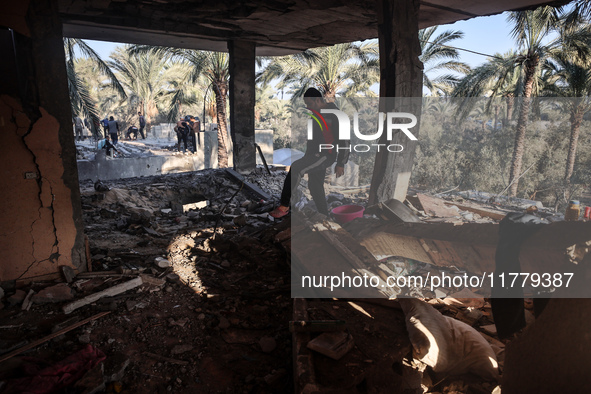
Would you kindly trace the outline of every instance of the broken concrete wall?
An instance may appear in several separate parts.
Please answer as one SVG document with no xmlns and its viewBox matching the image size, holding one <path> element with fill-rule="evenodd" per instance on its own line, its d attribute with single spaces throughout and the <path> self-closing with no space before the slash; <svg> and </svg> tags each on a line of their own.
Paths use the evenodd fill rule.
<svg viewBox="0 0 591 394">
<path fill-rule="evenodd" d="M 103 180 L 108 180 L 157 175 L 195 171 L 201 170 L 205 168 L 204 163 L 203 150 L 198 150 L 197 155 L 179 155 L 151 156 L 136 158 L 127 158 L 107 159 L 104 151 L 99 151 L 95 157 L 95 160 L 79 160 L 78 165 L 79 179 L 82 180 L 90 179 L 94 181 L 98 179 Z"/>
<path fill-rule="evenodd" d="M 0 235 L 0 247 L 4 253 L 0 266 L 0 281 L 18 279 L 29 279 L 58 275 L 58 265 L 66 265 L 78 269 L 85 268 L 85 253 L 79 189 L 69 101 L 66 78 L 61 25 L 54 2 L 42 0 L 30 3 L 27 13 L 26 26 L 14 26 L 14 32 L 5 30 L 4 34 L 13 34 L 13 40 L 2 40 L 3 53 L 10 57 L 15 54 L 13 67 L 3 73 L 3 79 L 18 81 L 12 88 L 5 84 L 0 84 L 0 163 L 3 173 L 0 182 L 3 203 L 0 207 L 0 214 L 4 225 Z"/>
<path fill-rule="evenodd" d="M 184 155 L 172 154 L 164 156 L 149 156 L 137 158 L 127 158 L 107 159 L 104 151 L 98 151 L 94 160 L 78 160 L 78 171 L 80 180 L 109 180 L 187 172 L 217 167 L 217 134 L 213 132 L 202 133 L 202 145 L 198 147 L 197 154 L 193 155 Z M 273 164 L 273 130 L 256 130 L 256 141 L 263 153 L 268 164 Z M 161 124 L 153 127 L 156 138 L 167 138 L 165 127 Z M 262 164 L 260 157 L 257 152 L 257 164 Z M 229 156 L 229 164 L 232 165 L 233 158 Z"/>
</svg>

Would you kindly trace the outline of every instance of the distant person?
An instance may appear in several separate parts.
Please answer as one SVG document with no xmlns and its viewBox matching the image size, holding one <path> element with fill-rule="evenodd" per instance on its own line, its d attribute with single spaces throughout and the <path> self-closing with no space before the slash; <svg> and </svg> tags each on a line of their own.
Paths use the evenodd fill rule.
<svg viewBox="0 0 591 394">
<path fill-rule="evenodd" d="M 75 139 L 79 141 L 83 141 L 83 129 L 84 125 L 83 121 L 80 117 L 76 116 L 74 120 L 75 126 Z"/>
<path fill-rule="evenodd" d="M 181 144 L 184 143 L 184 147 L 182 151 L 186 151 L 188 149 L 188 138 L 190 131 L 190 127 L 188 122 L 183 118 L 178 121 L 174 129 L 177 134 L 178 146 L 178 151 L 181 152 Z"/>
<path fill-rule="evenodd" d="M 105 149 L 106 151 L 106 155 L 109 157 L 113 157 L 114 153 L 113 151 L 117 151 L 117 153 L 120 153 L 117 149 L 111 142 L 108 133 L 105 138 L 99 141 L 98 146 L 99 149 Z"/>
<path fill-rule="evenodd" d="M 138 112 L 139 122 L 139 126 L 140 126 L 139 130 L 140 136 L 141 134 L 142 139 L 145 139 L 144 130 L 146 123 L 145 117 L 143 116 L 141 112 Z"/>
<path fill-rule="evenodd" d="M 136 140 L 138 135 L 138 129 L 134 124 L 127 129 L 126 135 L 126 139 L 130 140 L 131 139 L 131 134 L 133 134 L 133 139 Z"/>
<path fill-rule="evenodd" d="M 119 124 L 116 120 L 115 122 L 113 115 L 109 117 L 108 125 L 108 129 L 113 145 L 117 145 L 118 142 Z"/>
<path fill-rule="evenodd" d="M 190 116 L 190 121 L 189 119 L 191 131 L 190 134 L 192 138 L 191 144 L 192 143 L 193 152 L 197 152 L 197 138 L 199 137 L 200 125 L 200 121 L 198 117 Z"/>
<path fill-rule="evenodd" d="M 92 134 L 91 131 L 91 125 L 88 119 L 89 118 L 84 118 L 84 124 L 87 131 L 91 134 Z"/>
<path fill-rule="evenodd" d="M 108 117 L 105 117 L 101 122 L 102 127 L 103 125 L 103 129 L 105 137 L 109 134 L 109 123 L 108 125 L 109 120 Z"/>
<path fill-rule="evenodd" d="M 316 115 L 320 115 L 326 120 L 326 130 L 313 122 L 312 139 L 307 141 L 306 152 L 302 158 L 293 162 L 286 177 L 282 191 L 280 205 L 269 214 L 275 218 L 281 218 L 289 213 L 292 194 L 297 188 L 303 176 L 308 173 L 308 187 L 318 212 L 328 216 L 328 210 L 324 187 L 324 181 L 327 169 L 336 161 L 335 174 L 337 178 L 344 174 L 344 167 L 348 160 L 350 152 L 346 149 L 342 149 L 337 153 L 336 149 L 327 149 L 320 151 L 320 145 L 325 144 L 333 144 L 337 142 L 340 147 L 349 146 L 348 142 L 339 140 L 339 134 L 338 121 L 334 115 L 320 113 L 321 109 L 338 109 L 334 103 L 326 102 L 319 91 L 314 88 L 309 88 L 304 95 L 304 101 L 308 109 Z"/>
</svg>

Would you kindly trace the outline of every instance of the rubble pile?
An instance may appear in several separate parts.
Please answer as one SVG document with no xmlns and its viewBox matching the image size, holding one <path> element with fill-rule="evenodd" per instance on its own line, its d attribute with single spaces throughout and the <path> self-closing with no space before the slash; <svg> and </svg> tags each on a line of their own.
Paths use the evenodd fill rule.
<svg viewBox="0 0 591 394">
<path fill-rule="evenodd" d="M 311 376 L 301 360 L 314 360 L 315 385 L 333 392 L 423 392 L 444 393 L 493 392 L 497 383 L 468 376 L 450 378 L 434 376 L 413 358 L 403 313 L 395 300 L 299 299 L 304 306 L 298 312 L 290 296 L 291 233 L 314 233 L 322 235 L 315 252 L 320 258 L 331 246 L 356 263 L 363 263 L 351 253 L 365 245 L 365 254 L 372 254 L 379 277 L 409 275 L 427 277 L 443 270 L 450 275 L 461 273 L 452 267 L 436 268 L 425 262 L 442 254 L 444 243 L 430 243 L 422 259 L 388 253 L 377 236 L 372 251 L 363 231 L 364 221 L 400 223 L 439 222 L 431 226 L 467 227 L 472 223 L 498 223 L 510 209 L 492 201 L 477 201 L 480 195 L 438 197 L 419 192 L 411 193 L 404 204 L 390 201 L 367 208 L 367 188 L 326 187 L 329 209 L 346 204 L 365 205 L 366 217 L 340 227 L 325 216 L 291 227 L 291 219 L 276 222 L 268 213 L 277 205 L 285 177 L 284 169 L 260 167 L 245 177 L 227 170 L 204 170 L 199 172 L 102 182 L 98 180 L 81 182 L 81 197 L 88 247 L 88 272 L 75 272 L 69 267 L 61 267 L 62 276 L 52 281 L 13 281 L 0 284 L 0 392 L 32 392 L 41 384 L 45 391 L 73 390 L 77 392 L 249 392 L 264 393 L 291 392 L 298 387 L 299 378 Z M 407 288 L 404 293 L 424 299 L 445 316 L 461 321 L 478 331 L 494 351 L 502 373 L 505 343 L 498 340 L 489 303 L 477 290 L 448 287 L 429 292 L 419 288 Z M 294 205 L 307 213 L 314 207 L 304 181 Z M 533 321 L 531 300 L 526 301 L 528 324 Z M 72 365 L 75 372 L 65 379 L 64 365 Z M 123 154 L 135 154 L 131 142 Z"/>
<path fill-rule="evenodd" d="M 290 319 L 289 269 L 284 248 L 275 242 L 275 235 L 285 230 L 266 213 L 273 208 L 272 201 L 264 201 L 227 176 L 223 170 L 207 170 L 193 173 L 103 182 L 84 182 L 81 186 L 82 205 L 89 245 L 89 272 L 75 272 L 63 266 L 63 277 L 51 282 L 2 282 L 0 358 L 0 387 L 12 392 L 32 390 L 42 371 L 32 366 L 33 361 L 56 369 L 71 358 L 86 360 L 74 379 L 77 392 L 254 392 L 291 392 L 291 337 L 286 324 Z M 268 184 L 260 183 L 264 189 L 276 193 L 284 172 L 274 170 Z"/>
</svg>

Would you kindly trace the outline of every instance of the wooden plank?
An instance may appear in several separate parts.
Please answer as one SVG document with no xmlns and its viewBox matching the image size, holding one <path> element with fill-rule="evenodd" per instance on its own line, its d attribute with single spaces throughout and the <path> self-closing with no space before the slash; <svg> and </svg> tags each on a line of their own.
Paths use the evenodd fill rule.
<svg viewBox="0 0 591 394">
<path fill-rule="evenodd" d="M 110 311 L 106 311 L 95 315 L 74 324 L 31 343 L 0 357 L 0 363 L 13 357 L 21 353 L 34 348 L 39 345 L 44 343 L 52 339 L 72 330 L 89 322 L 97 319 L 111 313 Z"/>
<path fill-rule="evenodd" d="M 239 183 L 244 183 L 244 187 L 252 193 L 265 200 L 270 200 L 271 196 L 266 192 L 257 186 L 248 182 L 246 182 L 243 176 L 232 169 L 226 168 L 226 172 L 231 178 Z"/>
<path fill-rule="evenodd" d="M 380 260 L 388 256 L 400 256 L 427 263 L 432 263 L 432 260 L 422 247 L 419 239 L 411 237 L 407 237 L 402 235 L 396 236 L 382 232 L 378 232 L 367 236 L 361 242 L 361 244 L 374 255 L 376 259 Z"/>
<path fill-rule="evenodd" d="M 443 201 L 447 205 L 452 205 L 456 206 L 461 210 L 472 212 L 477 214 L 483 217 L 488 217 L 495 220 L 501 220 L 505 217 L 507 213 L 502 211 L 495 210 L 483 207 L 477 207 L 469 205 L 456 203 L 449 201 Z"/>
<path fill-rule="evenodd" d="M 22 304 L 21 310 L 26 311 L 24 310 L 28 311 L 30 308 L 32 304 L 31 298 L 35 293 L 35 291 L 31 289 L 30 289 L 27 295 Z"/>
<path fill-rule="evenodd" d="M 122 293 L 142 285 L 143 282 L 141 277 L 138 277 L 131 280 L 90 295 L 81 299 L 72 302 L 65 305 L 62 309 L 65 314 L 68 314 L 77 309 L 83 306 L 87 305 L 96 301 L 103 297 L 110 296 L 114 296 Z"/>
<path fill-rule="evenodd" d="M 453 209 L 446 206 L 444 200 L 419 193 L 417 193 L 417 197 L 421 204 L 425 213 L 433 216 L 445 218 L 448 217 L 454 217 L 459 216 L 459 212 Z"/>
<path fill-rule="evenodd" d="M 155 359 L 160 361 L 167 362 L 172 364 L 181 365 L 187 365 L 190 363 L 188 362 L 183 360 L 179 360 L 170 358 L 153 353 L 147 352 L 143 352 L 143 354 L 147 355 L 147 356 Z"/>
</svg>

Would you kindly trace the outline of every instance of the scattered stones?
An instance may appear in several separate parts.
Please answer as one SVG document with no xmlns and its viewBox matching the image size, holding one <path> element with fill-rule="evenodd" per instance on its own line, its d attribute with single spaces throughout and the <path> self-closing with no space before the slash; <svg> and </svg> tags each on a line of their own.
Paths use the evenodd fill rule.
<svg viewBox="0 0 591 394">
<path fill-rule="evenodd" d="M 169 319 L 169 324 L 172 326 L 176 326 L 183 327 L 189 322 L 189 318 L 183 318 L 176 320 L 172 319 Z"/>
<path fill-rule="evenodd" d="M 154 261 L 155 264 L 160 268 L 167 268 L 171 266 L 170 262 L 166 259 L 161 257 L 156 257 Z"/>
<path fill-rule="evenodd" d="M 171 283 L 180 283 L 180 279 L 179 275 L 175 273 L 172 273 L 165 276 L 166 280 Z"/>
<path fill-rule="evenodd" d="M 247 223 L 247 218 L 245 214 L 240 214 L 240 215 L 234 218 L 233 221 L 234 224 L 241 227 L 246 225 Z"/>
<path fill-rule="evenodd" d="M 190 351 L 193 350 L 193 346 L 189 344 L 184 344 L 182 345 L 177 345 L 173 347 L 171 351 L 171 355 L 176 355 L 185 353 Z"/>
<path fill-rule="evenodd" d="M 100 211 L 100 217 L 107 219 L 114 219 L 120 216 L 119 215 L 116 211 L 115 211 L 104 208 L 103 207 Z"/>
<path fill-rule="evenodd" d="M 86 333 L 79 336 L 78 337 L 78 341 L 83 344 L 87 344 L 90 343 L 90 334 Z"/>
<path fill-rule="evenodd" d="M 127 311 L 131 311 L 135 309 L 143 309 L 147 307 L 148 305 L 149 304 L 143 301 L 129 300 L 125 302 L 126 306 Z"/>
</svg>

